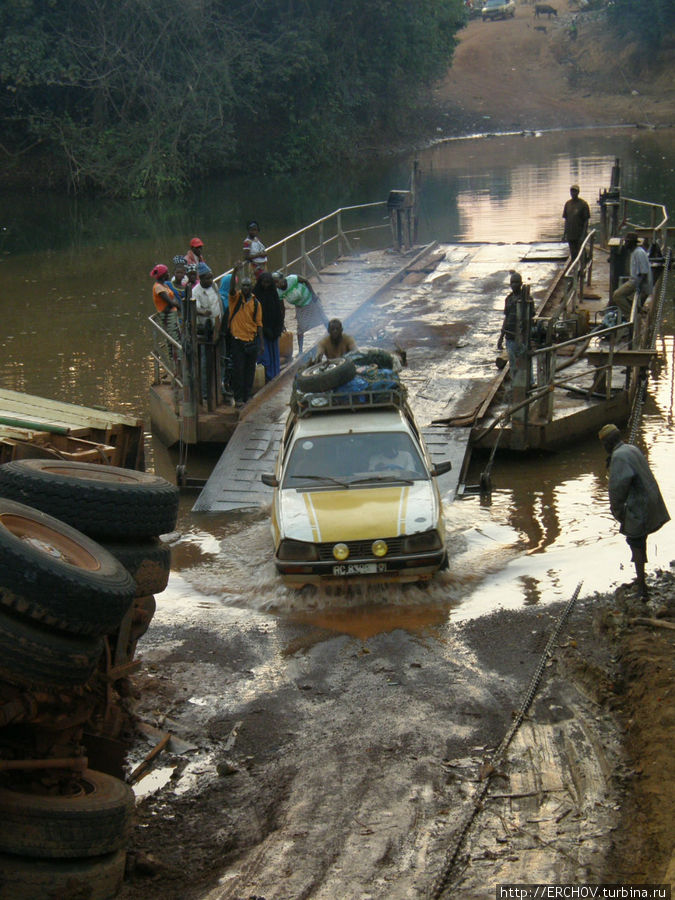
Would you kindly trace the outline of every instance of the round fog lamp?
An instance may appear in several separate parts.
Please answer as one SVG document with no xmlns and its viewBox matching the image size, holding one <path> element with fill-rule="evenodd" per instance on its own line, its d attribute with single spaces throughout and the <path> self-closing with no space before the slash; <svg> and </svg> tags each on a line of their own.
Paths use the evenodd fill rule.
<svg viewBox="0 0 675 900">
<path fill-rule="evenodd" d="M 388 544 L 383 540 L 379 539 L 374 541 L 371 548 L 373 555 L 377 557 L 382 557 L 386 555 L 388 551 Z"/>
<path fill-rule="evenodd" d="M 334 558 L 341 561 L 347 559 L 349 555 L 349 550 L 348 546 L 344 543 L 337 543 L 333 548 L 333 554 Z"/>
</svg>

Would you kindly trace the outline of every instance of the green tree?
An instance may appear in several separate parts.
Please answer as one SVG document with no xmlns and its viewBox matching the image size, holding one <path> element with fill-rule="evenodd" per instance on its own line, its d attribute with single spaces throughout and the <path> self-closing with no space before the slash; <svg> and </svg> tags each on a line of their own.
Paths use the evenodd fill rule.
<svg viewBox="0 0 675 900">
<path fill-rule="evenodd" d="M 36 150 L 55 161 L 73 190 L 94 189 L 116 195 L 142 196 L 177 191 L 201 173 L 231 170 L 291 170 L 349 154 L 357 143 L 394 127 L 400 114 L 411 110 L 428 84 L 447 69 L 463 19 L 461 0 L 345 0 L 111 0 L 5 0 L 0 9 L 0 110 L 4 125 L 2 149 L 10 159 Z"/>
</svg>

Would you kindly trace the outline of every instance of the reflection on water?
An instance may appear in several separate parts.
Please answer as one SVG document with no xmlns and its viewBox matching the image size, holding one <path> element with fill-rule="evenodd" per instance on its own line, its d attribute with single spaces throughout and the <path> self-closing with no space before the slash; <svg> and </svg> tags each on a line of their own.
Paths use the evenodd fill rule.
<svg viewBox="0 0 675 900">
<path fill-rule="evenodd" d="M 0 385 L 72 403 L 101 406 L 138 415 L 148 423 L 148 386 L 152 377 L 147 319 L 152 312 L 150 267 L 186 249 L 189 238 L 198 233 L 206 243 L 206 260 L 222 271 L 239 255 L 246 220 L 259 217 L 267 244 L 340 206 L 386 198 L 390 188 L 406 188 L 411 159 L 400 158 L 334 174 L 240 179 L 200 185 L 184 199 L 158 203 L 126 203 L 53 197 L 3 197 L 0 201 L 0 249 L 3 273 Z M 626 545 L 608 511 L 604 454 L 598 442 L 592 440 L 547 456 L 498 457 L 494 470 L 495 491 L 491 508 L 481 507 L 478 497 L 466 497 L 447 508 L 450 568 L 426 588 L 382 587 L 349 596 L 324 591 L 308 595 L 283 588 L 271 562 L 271 541 L 266 514 L 216 519 L 192 517 L 193 494 L 181 500 L 181 538 L 173 548 L 174 573 L 165 596 L 166 608 L 195 612 L 209 605 L 312 618 L 317 628 L 367 634 L 374 628 L 426 629 L 440 616 L 455 621 L 493 608 L 567 598 L 582 577 L 585 594 L 634 577 Z M 420 239 L 490 241 L 560 238 L 562 208 L 572 183 L 577 181 L 597 220 L 597 192 L 607 186 L 614 156 L 622 158 L 625 193 L 674 207 L 675 165 L 671 132 L 601 131 L 501 137 L 441 143 L 421 153 Z M 645 449 L 673 514 L 675 507 L 675 472 L 673 468 L 673 340 L 668 337 L 666 359 L 646 407 L 643 436 Z M 671 522 L 649 541 L 650 567 L 670 565 L 675 528 Z M 147 462 L 166 477 L 173 478 L 176 457 L 148 439 Z M 201 468 L 193 457 L 187 461 L 192 475 L 204 476 L 212 460 Z M 482 462 L 477 461 L 469 481 L 477 481 Z M 672 315 L 664 330 L 673 334 Z"/>
</svg>

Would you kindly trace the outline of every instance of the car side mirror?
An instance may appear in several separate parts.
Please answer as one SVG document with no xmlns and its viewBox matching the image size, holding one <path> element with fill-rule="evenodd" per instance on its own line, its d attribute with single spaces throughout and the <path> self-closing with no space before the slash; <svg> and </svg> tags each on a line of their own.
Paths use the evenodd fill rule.
<svg viewBox="0 0 675 900">
<path fill-rule="evenodd" d="M 439 476 L 451 470 L 452 468 L 452 464 L 450 460 L 441 462 L 434 466 L 432 470 L 432 476 Z"/>
<path fill-rule="evenodd" d="M 275 488 L 279 486 L 279 483 L 277 479 L 274 475 L 270 474 L 263 473 L 261 476 L 261 481 L 266 485 Z"/>
</svg>

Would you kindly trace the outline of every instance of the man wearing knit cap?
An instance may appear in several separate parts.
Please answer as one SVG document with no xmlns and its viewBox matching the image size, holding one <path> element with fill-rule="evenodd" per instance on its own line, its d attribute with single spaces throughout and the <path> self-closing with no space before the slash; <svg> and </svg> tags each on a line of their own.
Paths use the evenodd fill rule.
<svg viewBox="0 0 675 900">
<path fill-rule="evenodd" d="M 607 424 L 597 434 L 608 454 L 610 508 L 613 516 L 620 524 L 620 530 L 625 536 L 632 553 L 632 560 L 636 569 L 638 595 L 644 603 L 650 599 L 645 578 L 645 565 L 647 561 L 646 542 L 647 536 L 661 528 L 670 518 L 658 485 L 643 454 L 635 445 L 623 443 L 619 429 L 613 424 Z"/>
<path fill-rule="evenodd" d="M 590 211 L 587 202 L 579 197 L 579 185 L 573 184 L 570 188 L 570 199 L 565 203 L 562 216 L 565 223 L 563 240 L 568 242 L 571 260 L 576 259 L 587 233 L 590 216 Z"/>
</svg>

